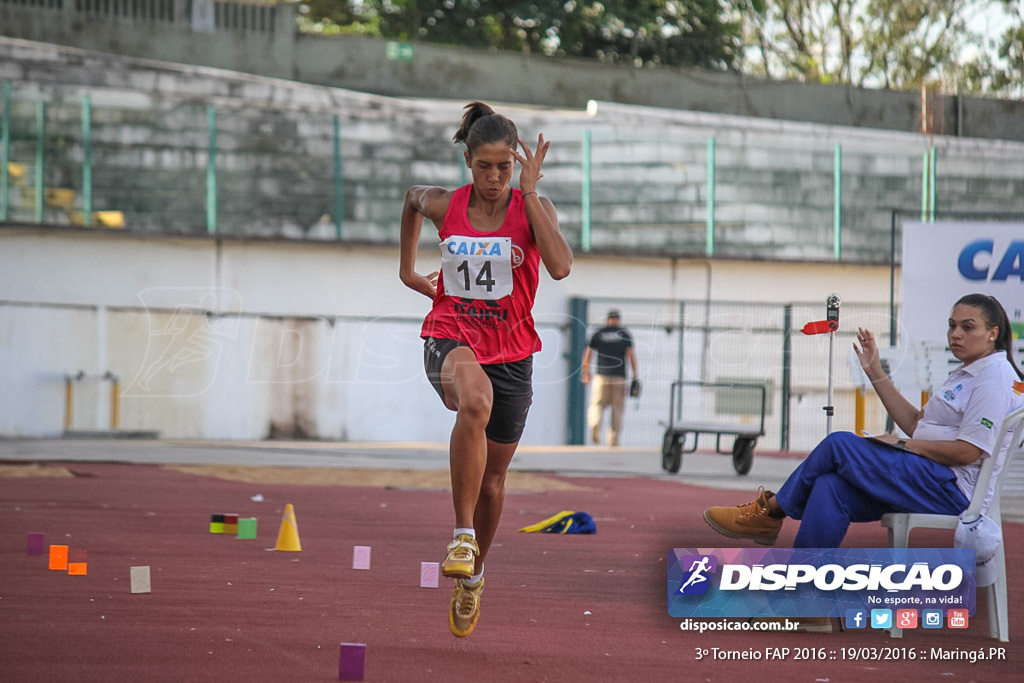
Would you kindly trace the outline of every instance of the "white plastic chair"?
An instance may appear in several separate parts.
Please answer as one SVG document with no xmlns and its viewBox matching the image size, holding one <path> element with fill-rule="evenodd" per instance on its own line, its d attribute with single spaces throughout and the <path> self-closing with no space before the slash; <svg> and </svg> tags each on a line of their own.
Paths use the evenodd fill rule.
<svg viewBox="0 0 1024 683">
<path fill-rule="evenodd" d="M 988 509 L 984 510 L 984 503 L 997 462 L 997 457 L 984 458 L 969 506 L 960 516 L 952 515 L 908 513 L 890 513 L 882 516 L 881 525 L 888 529 L 889 548 L 908 548 L 910 530 L 917 528 L 955 529 L 961 521 L 972 522 L 984 513 L 1001 526 L 999 496 L 1004 476 L 1015 456 L 1024 454 L 1024 408 L 1013 412 L 1005 418 L 995 443 L 1003 444 L 1007 433 L 1013 429 L 1013 439 L 1005 454 L 995 481 L 992 485 L 993 495 Z M 1001 543 L 993 560 L 998 573 L 996 581 L 987 587 L 987 606 L 990 635 L 1002 642 L 1008 642 L 1008 612 L 1004 546 Z M 894 638 L 902 638 L 902 629 L 892 628 L 889 635 Z"/>
</svg>

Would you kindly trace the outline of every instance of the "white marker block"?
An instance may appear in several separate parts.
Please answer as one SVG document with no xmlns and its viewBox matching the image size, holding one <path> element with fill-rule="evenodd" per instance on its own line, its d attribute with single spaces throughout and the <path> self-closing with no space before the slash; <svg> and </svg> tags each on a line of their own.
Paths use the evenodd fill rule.
<svg viewBox="0 0 1024 683">
<path fill-rule="evenodd" d="M 371 546 L 354 546 L 353 553 L 353 569 L 362 570 L 370 570 L 371 554 Z"/>
<path fill-rule="evenodd" d="M 438 588 L 439 582 L 439 562 L 421 562 L 420 588 Z"/>
<path fill-rule="evenodd" d="M 151 578 L 149 566 L 135 566 L 130 568 L 131 594 L 151 593 Z"/>
</svg>

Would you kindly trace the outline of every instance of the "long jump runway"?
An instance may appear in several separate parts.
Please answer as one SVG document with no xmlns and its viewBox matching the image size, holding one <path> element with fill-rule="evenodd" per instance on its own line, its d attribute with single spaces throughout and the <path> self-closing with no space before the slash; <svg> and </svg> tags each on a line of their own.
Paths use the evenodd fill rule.
<svg viewBox="0 0 1024 683">
<path fill-rule="evenodd" d="M 12 682 L 304 682 L 338 680 L 339 643 L 366 643 L 365 681 L 619 682 L 772 680 L 832 682 L 1016 680 L 1024 660 L 1024 604 L 1024 524 L 1004 524 L 1010 592 L 1010 644 L 989 639 L 984 597 L 967 630 L 908 631 L 901 641 L 872 630 L 823 634 L 683 631 L 666 610 L 666 560 L 672 547 L 720 547 L 732 544 L 706 527 L 699 513 L 709 505 L 745 502 L 758 480 L 735 477 L 737 493 L 657 476 L 512 472 L 502 525 L 488 562 L 481 617 L 475 633 L 463 640 L 450 635 L 446 620 L 452 582 L 442 579 L 439 588 L 420 588 L 420 562 L 440 562 L 451 530 L 451 498 L 437 472 L 396 470 L 382 478 L 368 478 L 366 470 L 306 467 L 305 477 L 288 468 L 220 464 L 214 467 L 88 461 L 59 442 L 0 444 L 0 643 L 0 680 Z M 45 533 L 45 542 L 87 551 L 87 576 L 47 569 L 47 556 L 26 553 L 28 533 Z M 597 535 L 526 534 L 515 530 L 564 510 L 587 511 L 597 520 Z M 258 518 L 258 537 L 250 541 L 208 532 L 214 512 Z M 301 552 L 273 551 L 285 505 L 293 503 Z M 853 527 L 847 546 L 885 546 L 885 532 L 876 523 Z M 151 593 L 131 593 L 130 567 L 150 566 Z M 948 546 L 949 534 L 923 531 L 911 539 L 916 546 Z M 370 569 L 353 569 L 353 546 L 371 546 Z M 970 653 L 1004 647 L 1006 659 L 969 662 Z M 121 461 L 137 449 L 140 461 L 153 446 L 119 444 Z M 797 523 L 788 523 L 779 545 L 791 545 Z M 915 659 L 863 660 L 863 656 L 910 656 Z M 958 659 L 935 659 L 936 651 Z"/>
</svg>

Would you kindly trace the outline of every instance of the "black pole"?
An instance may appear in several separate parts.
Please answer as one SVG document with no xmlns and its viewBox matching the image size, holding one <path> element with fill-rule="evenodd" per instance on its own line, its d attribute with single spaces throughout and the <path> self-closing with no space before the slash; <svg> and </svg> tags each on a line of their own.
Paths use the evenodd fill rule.
<svg viewBox="0 0 1024 683">
<path fill-rule="evenodd" d="M 567 441 L 569 445 L 585 445 L 585 391 L 581 379 L 581 368 L 583 351 L 588 342 L 587 335 L 588 299 L 575 297 L 570 300 L 569 342 L 570 346 L 566 354 L 568 369 Z"/>
<path fill-rule="evenodd" d="M 890 255 L 890 300 L 889 304 L 890 310 L 889 346 L 894 348 L 897 344 L 897 322 L 894 293 L 895 274 L 896 262 L 896 238 L 897 210 L 893 208 L 891 216 Z M 886 425 L 886 432 L 892 432 L 894 428 L 894 421 L 891 415 L 887 414 Z"/>
<path fill-rule="evenodd" d="M 890 346 L 895 346 L 896 332 L 896 321 L 894 291 L 896 259 L 896 236 L 897 210 L 893 209 L 891 213 L 890 248 L 890 293 L 889 297 L 890 323 L 889 335 Z"/>
<path fill-rule="evenodd" d="M 790 441 L 790 409 L 791 387 L 791 361 L 792 351 L 791 347 L 792 315 L 792 304 L 785 304 L 784 309 L 783 337 L 782 379 L 781 386 L 781 432 L 780 449 L 788 452 Z"/>
</svg>

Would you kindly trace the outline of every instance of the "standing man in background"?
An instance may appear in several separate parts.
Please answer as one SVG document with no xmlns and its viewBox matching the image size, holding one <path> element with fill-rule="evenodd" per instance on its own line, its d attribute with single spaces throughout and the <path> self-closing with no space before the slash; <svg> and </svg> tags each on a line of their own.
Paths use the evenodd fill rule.
<svg viewBox="0 0 1024 683">
<path fill-rule="evenodd" d="M 628 359 L 636 387 L 634 394 L 639 394 L 638 369 L 631 334 L 620 324 L 621 316 L 618 310 L 612 309 L 607 313 L 605 326 L 595 332 L 583 354 L 582 363 L 582 383 L 590 384 L 590 364 L 592 353 L 596 351 L 597 357 L 596 377 L 591 388 L 591 397 L 588 415 L 588 423 L 593 444 L 600 442 L 600 430 L 604 409 L 609 406 L 611 410 L 608 446 L 618 446 L 627 389 L 626 372 L 626 360 Z"/>
</svg>

